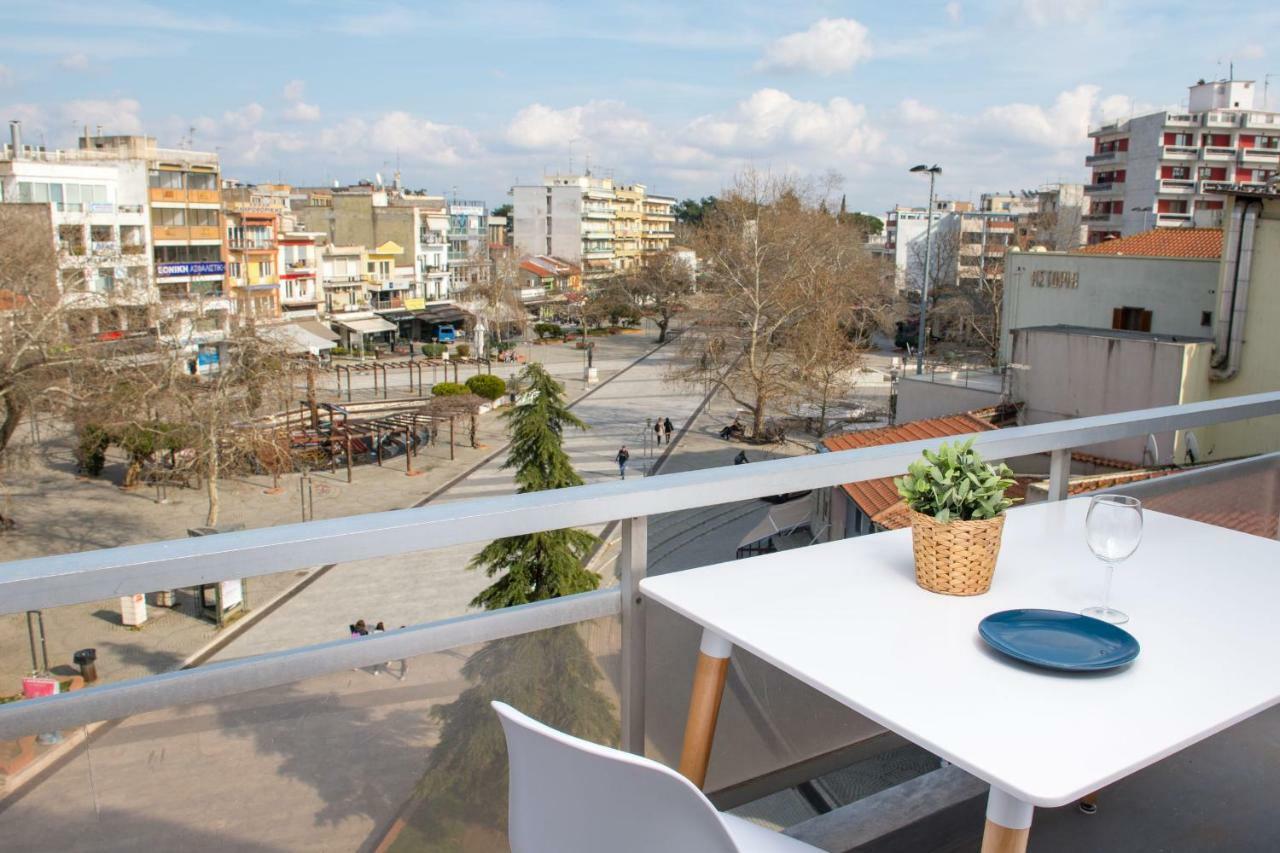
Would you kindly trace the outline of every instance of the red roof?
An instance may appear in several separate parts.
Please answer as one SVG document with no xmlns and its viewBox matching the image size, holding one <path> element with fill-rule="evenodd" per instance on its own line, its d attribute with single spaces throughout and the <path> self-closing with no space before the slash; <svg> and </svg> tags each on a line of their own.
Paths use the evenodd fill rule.
<svg viewBox="0 0 1280 853">
<path fill-rule="evenodd" d="M 914 421 L 893 426 L 845 433 L 823 439 L 822 443 L 830 452 L 909 442 L 925 439 L 942 438 L 996 429 L 991 422 L 969 413 Z M 879 525 L 888 529 L 909 526 L 909 518 L 891 477 L 845 484 L 843 488 L 864 513 Z"/>
<path fill-rule="evenodd" d="M 1220 259 L 1222 248 L 1222 230 L 1214 228 L 1158 228 L 1150 231 L 1105 241 L 1078 249 L 1075 253 L 1095 255 L 1122 255 L 1185 258 Z"/>
</svg>

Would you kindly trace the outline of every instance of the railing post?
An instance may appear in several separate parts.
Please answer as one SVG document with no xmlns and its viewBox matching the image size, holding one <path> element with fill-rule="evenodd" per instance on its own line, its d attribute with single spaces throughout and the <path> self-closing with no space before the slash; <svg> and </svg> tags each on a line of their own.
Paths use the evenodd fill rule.
<svg viewBox="0 0 1280 853">
<path fill-rule="evenodd" d="M 621 746 L 626 751 L 640 755 L 645 753 L 645 677 L 646 665 L 645 644 L 646 636 L 644 604 L 638 585 L 647 573 L 647 516 L 621 520 L 621 551 L 619 557 L 621 604 L 622 645 L 621 650 Z"/>
<path fill-rule="evenodd" d="M 1054 501 L 1067 499 L 1069 492 L 1070 462 L 1071 449 L 1067 448 L 1051 451 L 1050 462 L 1050 474 L 1047 500 Z"/>
</svg>

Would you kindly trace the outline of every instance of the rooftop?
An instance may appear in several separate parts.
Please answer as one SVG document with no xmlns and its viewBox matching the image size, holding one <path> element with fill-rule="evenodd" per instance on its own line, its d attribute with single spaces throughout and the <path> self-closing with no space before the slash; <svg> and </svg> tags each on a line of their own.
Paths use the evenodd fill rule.
<svg viewBox="0 0 1280 853">
<path fill-rule="evenodd" d="M 1214 228 L 1158 228 L 1152 230 L 1095 244 L 1078 249 L 1075 254 L 1104 255 L 1124 255 L 1158 257 L 1213 259 L 1220 259 L 1222 248 L 1222 230 Z"/>
</svg>

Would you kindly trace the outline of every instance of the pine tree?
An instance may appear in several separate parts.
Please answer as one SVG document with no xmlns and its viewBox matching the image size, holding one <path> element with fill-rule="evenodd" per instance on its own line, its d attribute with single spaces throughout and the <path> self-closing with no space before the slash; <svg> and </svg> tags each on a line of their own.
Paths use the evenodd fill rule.
<svg viewBox="0 0 1280 853">
<path fill-rule="evenodd" d="M 507 815 L 507 757 L 500 725 L 488 703 L 498 699 L 559 730 L 599 743 L 616 743 L 619 723 L 612 702 L 595 687 L 603 676 L 577 625 L 569 625 L 488 643 L 469 658 L 461 673 L 471 683 L 454 702 L 433 709 L 432 715 L 441 725 L 440 737 L 415 792 L 419 803 L 408 816 L 409 827 L 390 850 L 439 851 L 500 846 L 502 840 L 484 833 L 500 833 Z M 597 537 L 585 531 L 569 529 L 506 537 L 491 542 L 468 565 L 502 577 L 479 594 L 471 604 L 491 610 L 591 590 L 599 585 L 599 576 L 582 566 Z M 506 413 L 513 442 L 504 468 L 513 468 L 520 493 L 582 485 L 562 445 L 565 427 L 588 428 L 566 407 L 562 388 L 539 364 L 530 364 L 518 378 L 522 392 L 517 404 Z"/>
<path fill-rule="evenodd" d="M 502 576 L 473 599 L 470 605 L 492 610 L 597 589 L 600 576 L 584 568 L 582 563 L 598 539 L 592 534 L 578 529 L 562 529 L 500 538 L 487 545 L 470 563 L 468 569 L 483 568 L 489 577 Z M 563 398 L 563 388 L 536 362 L 523 369 L 519 386 L 525 390 L 515 406 L 505 412 L 512 438 L 511 448 L 503 469 L 514 468 L 519 493 L 524 493 L 577 486 L 583 483 L 562 446 L 566 425 L 585 430 L 587 426 L 569 410 Z"/>
</svg>

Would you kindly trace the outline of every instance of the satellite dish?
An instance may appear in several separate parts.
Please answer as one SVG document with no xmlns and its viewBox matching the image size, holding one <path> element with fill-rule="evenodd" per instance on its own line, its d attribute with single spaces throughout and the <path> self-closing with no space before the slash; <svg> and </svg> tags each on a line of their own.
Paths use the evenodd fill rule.
<svg viewBox="0 0 1280 853">
<path fill-rule="evenodd" d="M 338 179 L 334 178 L 333 181 L 333 187 L 336 189 L 340 187 L 340 184 Z"/>
<path fill-rule="evenodd" d="M 1194 464 L 1200 460 L 1201 455 L 1197 439 L 1194 432 L 1188 431 L 1184 434 L 1186 443 L 1185 455 L 1186 459 L 1189 463 Z"/>
</svg>

